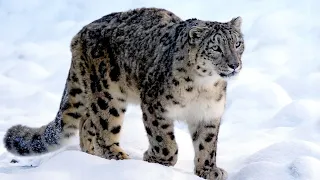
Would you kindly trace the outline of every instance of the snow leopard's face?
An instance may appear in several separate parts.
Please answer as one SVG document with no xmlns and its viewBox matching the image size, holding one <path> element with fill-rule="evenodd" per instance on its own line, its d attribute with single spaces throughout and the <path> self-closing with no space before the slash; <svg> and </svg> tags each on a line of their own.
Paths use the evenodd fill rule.
<svg viewBox="0 0 320 180">
<path fill-rule="evenodd" d="M 241 22 L 241 18 L 240 17 L 232 19 L 230 22 L 224 23 L 214 22 L 211 28 L 205 27 L 197 27 L 190 31 L 191 35 L 197 35 L 193 37 L 202 37 L 198 42 L 198 50 L 197 54 L 196 59 L 197 64 L 195 68 L 196 71 L 199 76 L 212 76 L 216 74 L 224 78 L 232 77 L 238 74 L 242 68 L 241 57 L 244 51 L 244 41 L 240 30 Z M 199 33 L 197 34 L 191 34 L 193 33 Z"/>
</svg>

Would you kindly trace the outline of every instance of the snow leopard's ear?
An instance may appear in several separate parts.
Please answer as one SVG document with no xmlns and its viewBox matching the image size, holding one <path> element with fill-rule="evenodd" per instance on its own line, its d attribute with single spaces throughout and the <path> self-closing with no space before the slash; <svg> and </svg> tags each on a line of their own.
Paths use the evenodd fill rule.
<svg viewBox="0 0 320 180">
<path fill-rule="evenodd" d="M 199 44 L 206 35 L 208 33 L 209 29 L 208 27 L 202 26 L 193 26 L 189 31 L 189 43 L 194 45 Z"/>
<path fill-rule="evenodd" d="M 233 18 L 230 22 L 230 23 L 237 31 L 241 31 L 242 19 L 239 15 L 238 17 Z"/>
</svg>

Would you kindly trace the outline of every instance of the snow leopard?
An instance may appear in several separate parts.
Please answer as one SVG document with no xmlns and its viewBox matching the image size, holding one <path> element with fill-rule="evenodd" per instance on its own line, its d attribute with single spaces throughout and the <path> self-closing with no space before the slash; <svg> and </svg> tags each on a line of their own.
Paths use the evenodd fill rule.
<svg viewBox="0 0 320 180">
<path fill-rule="evenodd" d="M 245 45 L 241 29 L 242 19 L 239 15 L 226 22 L 201 20 L 194 18 L 183 20 L 172 12 L 165 9 L 143 7 L 120 12 L 114 12 L 104 16 L 84 26 L 73 36 L 70 44 L 71 62 L 60 105 L 55 119 L 42 127 L 29 127 L 22 125 L 16 125 L 8 129 L 4 138 L 4 144 L 7 150 L 13 154 L 21 156 L 40 155 L 57 150 L 67 143 L 69 138 L 78 134 L 80 138 L 79 143 L 82 151 L 102 158 L 119 160 L 130 159 L 129 155 L 121 147 L 119 142 L 124 118 L 128 105 L 134 104 L 140 106 L 144 126 L 149 145 L 143 155 L 143 160 L 150 163 L 157 163 L 167 166 L 173 166 L 177 163 L 178 147 L 174 132 L 174 121 L 183 120 L 187 125 L 194 148 L 194 174 L 205 179 L 220 180 L 227 178 L 227 172 L 216 164 L 217 145 L 220 125 L 225 110 L 227 86 L 228 81 L 238 75 L 242 68 L 242 56 Z"/>
</svg>

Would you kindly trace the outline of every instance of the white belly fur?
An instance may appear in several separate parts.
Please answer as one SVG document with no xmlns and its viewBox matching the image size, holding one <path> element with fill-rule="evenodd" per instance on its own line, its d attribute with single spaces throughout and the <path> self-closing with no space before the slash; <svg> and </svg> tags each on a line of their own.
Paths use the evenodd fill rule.
<svg viewBox="0 0 320 180">
<path fill-rule="evenodd" d="M 221 93 L 221 88 L 214 87 L 212 81 L 210 83 L 206 83 L 197 87 L 196 90 L 191 93 L 186 92 L 180 93 L 181 97 L 182 97 L 184 102 L 182 104 L 186 106 L 181 108 L 181 105 L 173 105 L 166 107 L 167 112 L 166 116 L 174 120 L 195 121 L 214 121 L 221 118 L 224 112 L 225 106 L 225 97 L 218 101 L 217 102 L 217 98 Z M 224 92 L 222 96 L 225 96 Z"/>
<path fill-rule="evenodd" d="M 199 99 L 199 100 L 191 102 L 184 107 L 183 108 L 177 105 L 168 107 L 167 110 L 166 116 L 169 118 L 176 120 L 195 121 L 213 121 L 218 119 L 222 117 L 224 110 L 224 102 L 222 101 L 217 102 L 213 99 L 209 100 Z"/>
</svg>

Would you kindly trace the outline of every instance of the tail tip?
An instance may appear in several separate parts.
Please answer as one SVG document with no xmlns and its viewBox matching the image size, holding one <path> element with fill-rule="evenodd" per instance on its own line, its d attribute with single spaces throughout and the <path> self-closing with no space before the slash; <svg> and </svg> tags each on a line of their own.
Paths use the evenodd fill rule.
<svg viewBox="0 0 320 180">
<path fill-rule="evenodd" d="M 15 125 L 8 129 L 4 137 L 3 142 L 5 146 L 5 147 L 10 153 L 21 156 L 29 155 L 30 153 L 30 152 L 25 141 L 25 140 L 31 133 L 29 128 L 25 126 L 19 125 Z"/>
<path fill-rule="evenodd" d="M 13 142 L 12 142 L 14 138 L 21 128 L 21 125 L 16 125 L 14 126 L 13 126 L 7 130 L 6 134 L 4 136 L 3 142 L 5 146 L 6 149 L 10 151 L 13 147 Z"/>
</svg>

